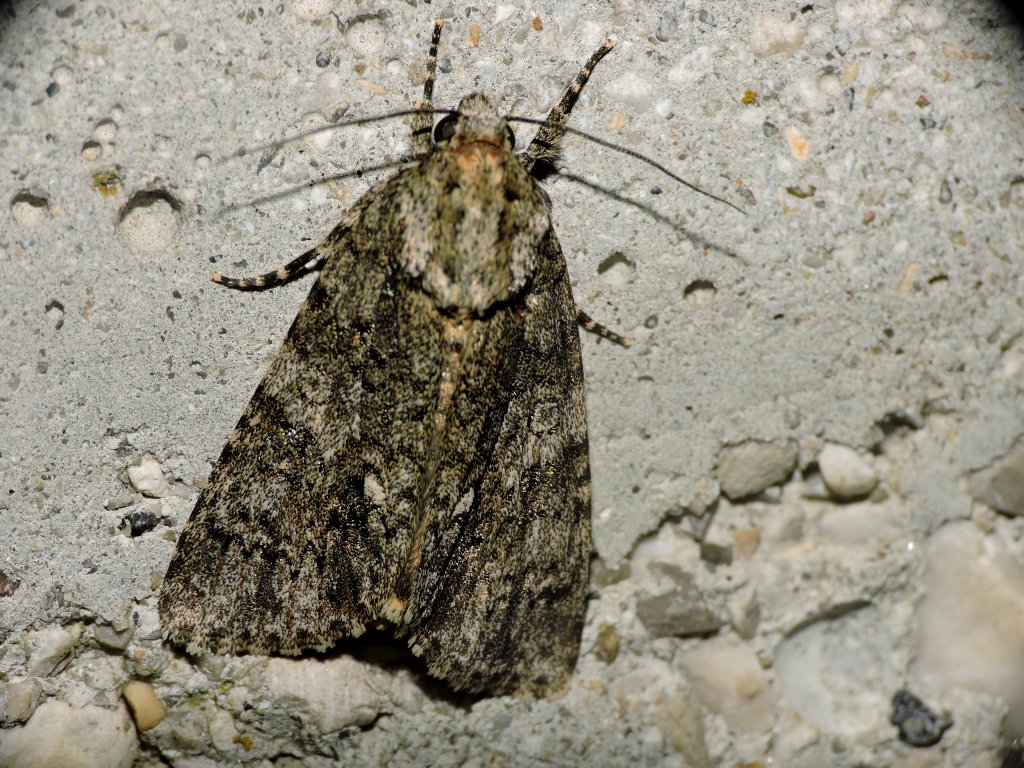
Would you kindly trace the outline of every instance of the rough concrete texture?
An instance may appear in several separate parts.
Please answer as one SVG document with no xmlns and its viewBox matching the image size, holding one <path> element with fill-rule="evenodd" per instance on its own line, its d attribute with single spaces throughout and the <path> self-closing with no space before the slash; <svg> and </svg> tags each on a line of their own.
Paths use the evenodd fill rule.
<svg viewBox="0 0 1024 768">
<path fill-rule="evenodd" d="M 1021 34 L 1005 11 L 988 2 L 669 3 L 647 0 L 577 5 L 302 0 L 283 4 L 78 2 L 6 4 L 0 34 L 0 492 L 0 753 L 15 766 L 43 766 L 56 755 L 28 746 L 34 733 L 72 741 L 95 722 L 114 735 L 89 741 L 90 765 L 137 764 L 367 765 L 816 766 L 993 766 L 1024 727 L 1024 602 L 1021 440 L 1024 435 L 1024 213 Z M 563 167 L 639 205 L 558 177 L 547 184 L 579 305 L 596 319 L 638 340 L 629 350 L 584 336 L 594 484 L 595 585 L 574 686 L 560 701 L 466 700 L 425 679 L 414 661 L 350 649 L 314 659 L 187 658 L 161 643 L 154 593 L 200 486 L 310 285 L 245 296 L 210 284 L 210 269 L 246 276 L 278 267 L 323 236 L 382 170 L 306 188 L 307 182 L 400 159 L 410 146 L 404 118 L 323 133 L 267 151 L 277 139 L 346 118 L 408 108 L 419 93 L 432 17 L 446 17 L 436 100 L 443 106 L 478 88 L 498 97 L 509 112 L 538 118 L 606 34 L 618 42 L 585 91 L 571 125 L 640 152 L 745 210 L 745 215 L 682 186 L 640 161 L 572 136 Z M 955 723 L 934 747 L 904 745 L 889 720 L 893 694 L 905 687 Z M 124 744 L 122 689 L 133 679 L 148 681 L 165 717 Z"/>
</svg>

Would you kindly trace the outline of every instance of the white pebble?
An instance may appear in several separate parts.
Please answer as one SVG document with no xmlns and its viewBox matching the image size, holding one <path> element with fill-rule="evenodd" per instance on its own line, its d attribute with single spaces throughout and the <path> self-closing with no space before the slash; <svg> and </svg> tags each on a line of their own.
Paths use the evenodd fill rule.
<svg viewBox="0 0 1024 768">
<path fill-rule="evenodd" d="M 52 626 L 28 633 L 23 640 L 28 659 L 27 667 L 30 674 L 42 677 L 49 675 L 55 670 L 63 659 L 69 655 L 80 638 L 83 630 L 81 624 L 73 623 L 66 627 Z"/>
<path fill-rule="evenodd" d="M 23 728 L 0 731 L 0 764 L 6 768 L 94 768 L 99 765 L 108 768 L 130 768 L 137 754 L 138 746 L 135 731 L 125 709 L 110 710 L 95 706 L 73 708 L 63 701 L 49 700 L 40 705 Z"/>
<path fill-rule="evenodd" d="M 169 495 L 169 483 L 159 464 L 153 456 L 145 456 L 135 465 L 129 467 L 127 471 L 129 480 L 133 488 L 144 495 L 153 498 L 162 498 Z"/>
<path fill-rule="evenodd" d="M 381 671 L 353 659 L 343 657 L 324 661 L 309 659 L 299 660 L 272 658 L 268 662 L 265 675 L 266 684 L 277 699 L 291 700 L 308 713 L 312 721 L 322 733 L 335 732 L 349 726 L 363 727 L 369 725 L 383 712 L 389 709 L 391 702 L 384 692 L 388 689 L 389 678 Z"/>
<path fill-rule="evenodd" d="M 318 77 L 313 93 L 313 108 L 329 123 L 335 122 L 343 116 L 350 106 L 348 101 L 344 97 L 346 86 L 346 80 L 337 72 L 329 69 Z M 311 138 L 319 140 L 322 136 L 330 146 L 337 140 L 333 131 L 325 131 Z"/>
<path fill-rule="evenodd" d="M 28 719 L 36 708 L 42 689 L 40 681 L 34 677 L 24 677 L 0 684 L 0 725 L 6 725 L 24 721 Z"/>
<path fill-rule="evenodd" d="M 741 731 L 751 733 L 763 733 L 769 730 L 773 722 L 772 696 L 764 672 L 753 651 L 745 646 L 721 643 L 704 645 L 684 655 L 682 664 L 700 699 L 709 709 L 722 715 L 731 726 Z"/>
<path fill-rule="evenodd" d="M 152 499 L 162 499 L 168 495 L 170 485 L 159 462 L 151 456 L 145 456 L 138 463 L 128 468 L 128 480 L 137 492 Z"/>
<path fill-rule="evenodd" d="M 1024 733 L 1024 572 L 1017 552 L 998 535 L 983 535 L 971 522 L 955 522 L 942 527 L 930 537 L 924 548 L 926 568 L 922 591 L 923 597 L 917 607 L 918 647 L 913 673 L 938 690 L 949 690 L 961 686 L 1001 697 L 1010 709 L 1005 724 L 1006 732 Z"/>
<path fill-rule="evenodd" d="M 754 54 L 761 59 L 775 55 L 793 55 L 800 47 L 804 39 L 805 33 L 796 21 L 788 22 L 775 17 L 761 15 L 755 20 L 754 27 L 751 37 L 751 47 Z"/>
<path fill-rule="evenodd" d="M 692 84 L 712 71 L 715 65 L 716 59 L 714 51 L 708 46 L 698 46 L 684 55 L 677 64 L 668 71 L 667 77 L 670 82 L 684 86 Z"/>
<path fill-rule="evenodd" d="M 155 195 L 151 195 L 128 204 L 119 226 L 122 237 L 130 249 L 144 253 L 154 253 L 165 249 L 175 240 L 178 230 L 178 218 L 174 209 L 165 198 Z"/>
<path fill-rule="evenodd" d="M 329 0 L 292 0 L 288 4 L 288 9 L 298 18 L 305 21 L 311 21 L 324 17 L 331 11 L 333 3 Z"/>
<path fill-rule="evenodd" d="M 209 731 L 212 744 L 218 750 L 225 753 L 230 753 L 238 748 L 236 739 L 238 734 L 232 715 L 223 709 L 217 709 L 209 720 Z"/>
<path fill-rule="evenodd" d="M 870 493 L 878 484 L 878 477 L 871 465 L 855 451 L 847 446 L 832 444 L 827 444 L 818 455 L 818 465 L 825 484 L 834 497 L 842 499 L 856 498 Z"/>
<path fill-rule="evenodd" d="M 623 104 L 632 108 L 638 112 L 644 112 L 651 108 L 654 102 L 655 94 L 655 88 L 653 84 L 633 73 L 628 73 L 606 85 L 606 91 L 610 97 Z"/>
<path fill-rule="evenodd" d="M 946 25 L 948 18 L 946 11 L 942 9 L 922 5 L 918 6 L 906 4 L 900 6 L 899 12 L 919 34 L 930 34 Z"/>
<path fill-rule="evenodd" d="M 517 7 L 510 5 L 498 5 L 495 10 L 495 14 L 493 24 L 495 27 L 499 26 L 514 16 L 518 11 Z"/>
</svg>

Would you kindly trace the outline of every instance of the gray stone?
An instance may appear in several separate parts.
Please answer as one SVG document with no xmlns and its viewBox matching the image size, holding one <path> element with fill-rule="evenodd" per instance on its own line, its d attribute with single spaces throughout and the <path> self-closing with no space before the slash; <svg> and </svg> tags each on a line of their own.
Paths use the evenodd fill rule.
<svg viewBox="0 0 1024 768">
<path fill-rule="evenodd" d="M 706 604 L 692 576 L 670 564 L 654 564 L 652 571 L 668 574 L 676 586 L 662 593 L 641 598 L 637 604 L 636 613 L 640 621 L 653 637 L 681 637 L 705 635 L 717 632 L 724 623 Z"/>
<path fill-rule="evenodd" d="M 118 631 L 109 624 L 96 624 L 93 628 L 93 636 L 98 644 L 108 649 L 113 650 L 122 651 L 127 648 L 132 638 L 134 628 L 130 625 L 122 631 Z"/>
<path fill-rule="evenodd" d="M 1024 441 L 1017 444 L 1007 455 L 994 462 L 988 467 L 972 475 L 970 481 L 970 492 L 975 499 L 1005 514 L 1016 516 L 1024 515 Z"/>
<path fill-rule="evenodd" d="M 772 486 L 784 482 L 797 466 L 798 446 L 793 440 L 777 443 L 756 440 L 749 440 L 740 444 L 724 447 L 720 452 L 717 464 L 717 477 L 723 493 L 731 499 L 745 498 L 759 493 Z"/>
<path fill-rule="evenodd" d="M 35 709 L 42 691 L 42 686 L 39 680 L 33 677 L 27 677 L 0 683 L 0 725 L 7 725 L 27 720 L 32 714 Z"/>
</svg>

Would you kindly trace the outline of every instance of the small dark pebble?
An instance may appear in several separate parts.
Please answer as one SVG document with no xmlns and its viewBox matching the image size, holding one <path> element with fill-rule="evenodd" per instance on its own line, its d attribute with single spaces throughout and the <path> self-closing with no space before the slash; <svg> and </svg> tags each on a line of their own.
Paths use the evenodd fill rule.
<svg viewBox="0 0 1024 768">
<path fill-rule="evenodd" d="M 952 719 L 933 712 L 917 697 L 904 688 L 893 695 L 890 722 L 898 728 L 900 740 L 913 747 L 927 747 L 938 743 L 945 731 L 953 725 Z"/>
<path fill-rule="evenodd" d="M 705 541 L 700 543 L 700 556 L 703 561 L 712 565 L 720 565 L 727 566 L 732 564 L 733 558 L 733 551 L 731 546 Z"/>
<path fill-rule="evenodd" d="M 319 51 L 316 55 L 315 60 L 316 66 L 320 68 L 324 68 L 328 66 L 331 62 L 331 58 L 330 54 L 324 51 Z"/>
<path fill-rule="evenodd" d="M 137 537 L 154 529 L 163 519 L 149 510 L 136 510 L 124 516 L 119 526 L 119 530 L 125 531 L 127 527 L 127 532 L 130 537 Z"/>
<path fill-rule="evenodd" d="M 46 92 L 48 97 L 54 97 L 59 93 L 60 89 L 60 85 L 56 81 L 52 81 L 46 88 Z"/>
</svg>

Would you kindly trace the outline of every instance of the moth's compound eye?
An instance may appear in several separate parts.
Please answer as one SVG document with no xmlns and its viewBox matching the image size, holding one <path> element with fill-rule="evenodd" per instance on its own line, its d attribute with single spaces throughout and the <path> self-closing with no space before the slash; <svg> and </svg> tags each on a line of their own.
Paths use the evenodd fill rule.
<svg viewBox="0 0 1024 768">
<path fill-rule="evenodd" d="M 509 143 L 510 149 L 514 149 L 516 142 L 515 138 L 515 134 L 511 127 L 507 125 L 506 127 L 506 131 Z"/>
<path fill-rule="evenodd" d="M 445 116 L 434 128 L 433 139 L 435 143 L 441 143 L 449 141 L 455 135 L 456 126 L 459 116 L 456 112 Z"/>
</svg>

